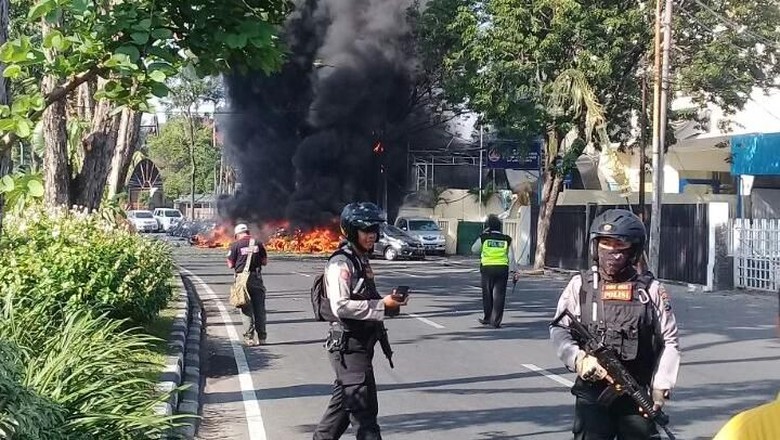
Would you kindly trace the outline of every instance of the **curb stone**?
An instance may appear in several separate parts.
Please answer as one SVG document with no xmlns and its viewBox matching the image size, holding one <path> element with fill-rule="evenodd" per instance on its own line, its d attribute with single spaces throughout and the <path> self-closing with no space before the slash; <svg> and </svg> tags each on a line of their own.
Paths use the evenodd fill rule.
<svg viewBox="0 0 780 440">
<path fill-rule="evenodd" d="M 167 400 L 155 408 L 155 414 L 168 416 L 179 415 L 184 417 L 175 422 L 180 425 L 172 432 L 165 434 L 162 438 L 175 438 L 194 439 L 198 418 L 201 388 L 200 367 L 200 346 L 202 335 L 202 312 L 196 293 L 187 288 L 180 273 L 173 283 L 176 296 L 173 308 L 178 311 L 168 339 L 168 354 L 163 372 L 155 388 L 158 392 L 169 395 Z"/>
</svg>

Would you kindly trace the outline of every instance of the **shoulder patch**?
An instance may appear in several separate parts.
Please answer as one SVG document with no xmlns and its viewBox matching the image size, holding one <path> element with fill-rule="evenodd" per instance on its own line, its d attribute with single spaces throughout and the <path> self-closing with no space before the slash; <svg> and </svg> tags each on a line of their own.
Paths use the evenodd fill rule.
<svg viewBox="0 0 780 440">
<path fill-rule="evenodd" d="M 658 292 L 661 304 L 664 310 L 668 312 L 672 310 L 671 301 L 669 295 L 667 291 L 663 285 L 659 283 L 658 288 Z"/>
</svg>

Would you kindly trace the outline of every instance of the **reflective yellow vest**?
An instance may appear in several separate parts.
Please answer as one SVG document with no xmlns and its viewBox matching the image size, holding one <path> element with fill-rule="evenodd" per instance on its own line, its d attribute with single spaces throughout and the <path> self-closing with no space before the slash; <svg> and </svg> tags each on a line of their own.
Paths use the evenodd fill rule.
<svg viewBox="0 0 780 440">
<path fill-rule="evenodd" d="M 765 404 L 755 408 L 747 410 L 734 416 L 718 433 L 713 440 L 775 440 L 780 439 L 780 399 L 771 403 Z"/>
<path fill-rule="evenodd" d="M 481 238 L 482 242 L 481 259 L 481 266 L 509 266 L 509 247 L 511 239 L 500 234 L 484 234 Z"/>
</svg>

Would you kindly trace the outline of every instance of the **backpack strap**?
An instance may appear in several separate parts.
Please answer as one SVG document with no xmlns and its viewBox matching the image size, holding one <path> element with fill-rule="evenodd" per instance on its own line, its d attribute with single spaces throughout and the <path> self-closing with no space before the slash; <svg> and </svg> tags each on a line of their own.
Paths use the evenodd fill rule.
<svg viewBox="0 0 780 440">
<path fill-rule="evenodd" d="M 352 250 L 348 249 L 346 246 L 342 246 L 342 247 L 333 252 L 328 259 L 329 262 L 334 256 L 340 255 L 344 255 L 351 262 L 353 266 L 358 272 L 362 278 L 365 278 L 365 269 L 359 259 Z M 355 286 L 350 285 L 351 290 L 355 288 Z"/>
</svg>

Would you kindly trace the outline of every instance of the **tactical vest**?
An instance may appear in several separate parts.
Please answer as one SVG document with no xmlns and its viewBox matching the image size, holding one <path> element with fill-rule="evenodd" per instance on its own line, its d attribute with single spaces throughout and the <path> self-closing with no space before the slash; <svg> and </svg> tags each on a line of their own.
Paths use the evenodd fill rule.
<svg viewBox="0 0 780 440">
<path fill-rule="evenodd" d="M 639 275 L 624 283 L 607 283 L 600 280 L 600 292 L 595 292 L 593 286 L 593 275 L 590 270 L 581 274 L 582 283 L 579 295 L 581 311 L 581 322 L 595 335 L 619 354 L 623 363 L 640 385 L 650 385 L 662 346 L 662 339 L 658 331 L 658 319 L 655 307 L 648 292 L 654 277 L 648 273 Z"/>
<path fill-rule="evenodd" d="M 482 244 L 481 255 L 481 266 L 509 266 L 509 248 L 512 240 L 509 236 L 494 231 L 490 231 L 480 235 L 480 239 Z"/>
<path fill-rule="evenodd" d="M 342 248 L 344 253 L 348 254 L 354 266 L 350 281 L 350 300 L 365 301 L 382 299 L 382 297 L 378 292 L 374 279 L 373 272 L 367 262 L 365 262 L 347 245 Z M 370 321 L 350 319 L 342 319 L 341 324 L 345 330 L 354 333 L 358 338 L 362 335 L 369 336 L 373 335 L 382 323 L 378 321 Z"/>
</svg>

